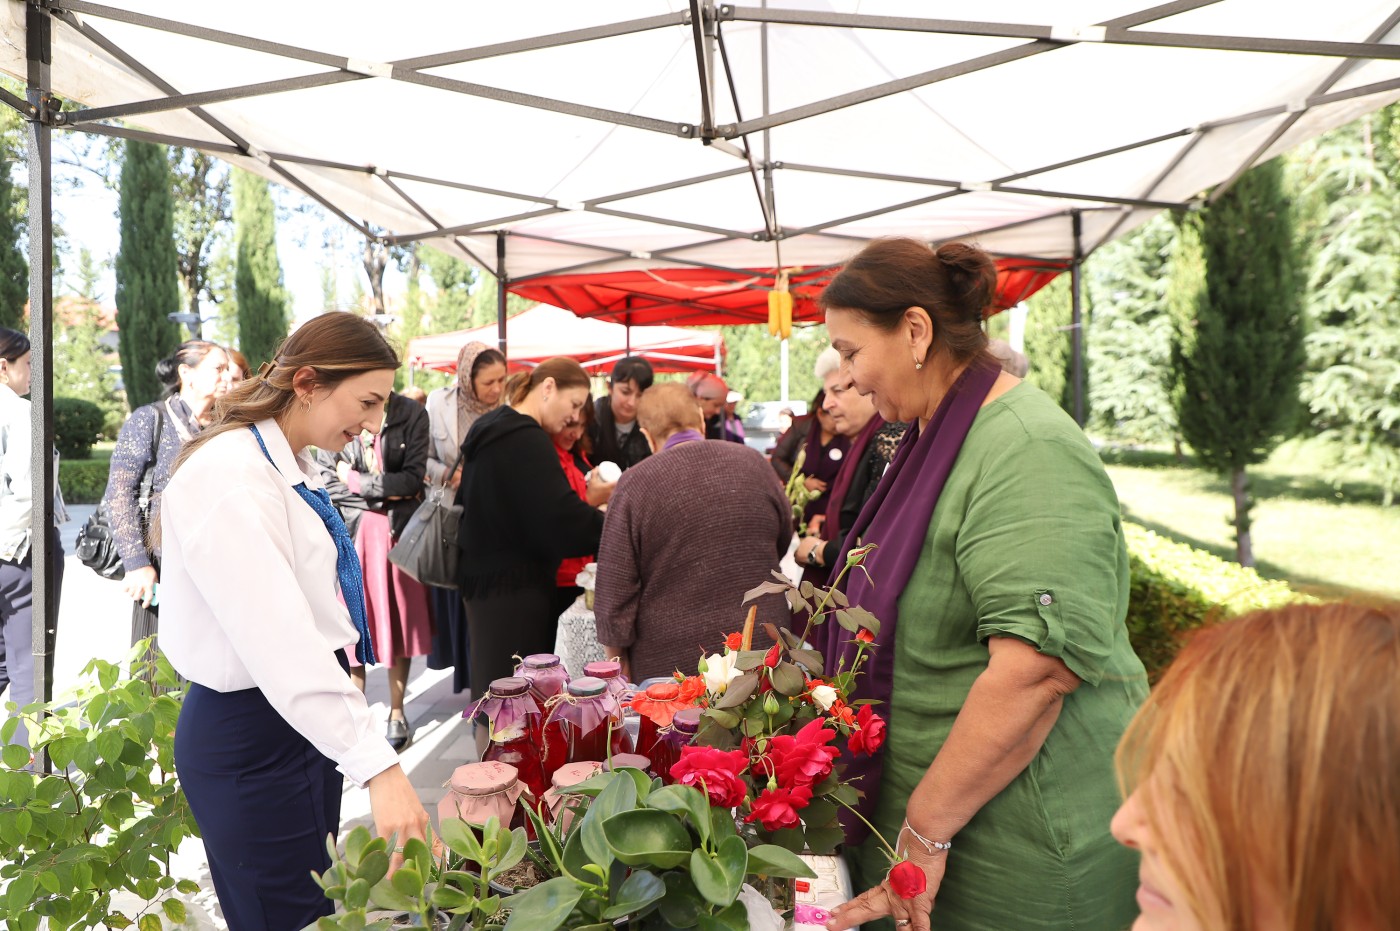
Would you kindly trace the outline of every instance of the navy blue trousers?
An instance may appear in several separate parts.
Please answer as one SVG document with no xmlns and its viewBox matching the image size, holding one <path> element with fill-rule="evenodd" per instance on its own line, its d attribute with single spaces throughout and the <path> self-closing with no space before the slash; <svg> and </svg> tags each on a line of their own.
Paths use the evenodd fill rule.
<svg viewBox="0 0 1400 931">
<path fill-rule="evenodd" d="M 343 778 L 332 763 L 289 725 L 256 688 L 222 694 L 191 682 L 185 695 L 175 737 L 176 770 L 203 838 L 215 890 L 230 931 L 300 931 L 334 908 L 308 873 L 328 869 L 327 834 L 338 835 Z"/>
</svg>

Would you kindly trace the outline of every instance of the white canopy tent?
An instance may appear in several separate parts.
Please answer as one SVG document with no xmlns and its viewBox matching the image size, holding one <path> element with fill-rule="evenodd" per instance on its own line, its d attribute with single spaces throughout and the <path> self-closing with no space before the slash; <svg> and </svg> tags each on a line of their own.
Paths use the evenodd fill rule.
<svg viewBox="0 0 1400 931">
<path fill-rule="evenodd" d="M 931 241 L 971 237 L 999 256 L 1073 261 L 1163 209 L 1187 209 L 1258 161 L 1400 97 L 1399 9 L 1377 0 L 1175 0 L 1146 8 L 1143 0 L 981 0 L 975 21 L 941 17 L 960 7 L 909 0 L 760 0 L 749 6 L 702 0 L 554 0 L 488 5 L 428 0 L 402 10 L 367 0 L 206 4 L 126 0 L 121 8 L 79 0 L 9 0 L 0 19 L 0 68 L 27 81 L 28 100 L 0 92 L 28 120 L 37 436 L 52 438 L 47 387 L 51 301 L 49 141 L 55 127 L 196 146 L 302 191 L 363 233 L 395 243 L 426 241 L 481 265 L 508 287 L 554 274 L 700 267 L 730 273 L 837 265 L 873 235 L 904 234 Z M 52 463 L 35 453 L 36 501 L 51 500 Z M 46 540 L 43 508 L 35 513 L 36 542 Z M 38 584 L 36 627 L 49 612 Z"/>
</svg>

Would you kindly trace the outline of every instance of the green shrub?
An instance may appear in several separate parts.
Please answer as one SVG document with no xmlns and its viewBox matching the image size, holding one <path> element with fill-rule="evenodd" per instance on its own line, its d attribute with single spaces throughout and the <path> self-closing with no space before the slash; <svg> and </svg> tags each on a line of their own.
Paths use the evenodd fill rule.
<svg viewBox="0 0 1400 931">
<path fill-rule="evenodd" d="M 63 459 L 88 460 L 93 445 L 101 438 L 105 423 L 104 411 L 97 405 L 84 399 L 66 397 L 54 397 L 54 414 L 55 446 Z"/>
<path fill-rule="evenodd" d="M 108 459 L 96 459 L 74 460 L 61 458 L 58 481 L 66 502 L 72 504 L 95 504 L 100 501 L 104 493 L 108 479 L 110 464 Z"/>
<path fill-rule="evenodd" d="M 1127 521 L 1124 525 L 1130 559 L 1131 581 L 1127 623 L 1132 644 L 1154 682 L 1168 666 L 1190 631 L 1224 618 L 1253 610 L 1311 599 L 1290 589 L 1285 581 L 1264 579 L 1256 571 L 1161 536 Z"/>
</svg>

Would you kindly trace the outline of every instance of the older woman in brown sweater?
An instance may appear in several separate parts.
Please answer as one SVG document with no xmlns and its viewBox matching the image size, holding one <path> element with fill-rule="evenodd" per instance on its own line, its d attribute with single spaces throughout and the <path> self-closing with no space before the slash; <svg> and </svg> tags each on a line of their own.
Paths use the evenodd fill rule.
<svg viewBox="0 0 1400 931">
<path fill-rule="evenodd" d="M 595 602 L 599 641 L 609 656 L 620 656 L 632 681 L 671 674 L 676 668 L 692 674 L 700 654 L 717 650 L 726 634 L 742 625 L 744 593 L 769 577 L 787 551 L 792 535 L 791 507 L 773 470 L 761 454 L 740 444 L 704 441 L 703 418 L 697 402 L 682 384 L 663 384 L 652 387 L 639 402 L 638 421 L 655 454 L 623 473 L 609 507 L 599 550 Z M 787 625 L 790 616 L 782 599 L 771 595 L 759 605 L 759 620 Z"/>
</svg>

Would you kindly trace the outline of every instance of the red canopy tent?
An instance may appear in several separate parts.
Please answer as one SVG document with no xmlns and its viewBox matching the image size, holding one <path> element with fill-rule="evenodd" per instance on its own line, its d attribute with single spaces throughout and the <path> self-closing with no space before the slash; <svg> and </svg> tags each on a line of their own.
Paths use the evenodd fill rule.
<svg viewBox="0 0 1400 931">
<path fill-rule="evenodd" d="M 719 331 L 700 331 L 664 326 L 629 327 L 601 320 L 585 320 L 568 311 L 542 303 L 509 319 L 511 367 L 530 367 L 558 355 L 576 359 L 588 370 L 602 373 L 628 354 L 647 358 L 658 372 L 717 370 L 724 355 L 723 339 Z M 493 323 L 479 328 L 411 339 L 407 354 L 412 367 L 453 373 L 460 348 L 470 341 L 479 341 L 494 347 L 497 339 L 497 325 Z"/>
<path fill-rule="evenodd" d="M 686 325 L 766 323 L 768 318 L 767 295 L 774 285 L 775 269 L 754 269 L 741 273 L 701 268 L 661 268 L 586 274 L 547 275 L 522 279 L 509 285 L 509 291 L 527 298 L 566 308 L 583 317 L 599 317 L 637 326 L 682 323 Z M 999 272 L 997 297 L 988 314 L 1003 311 L 1033 294 L 1070 266 L 1072 261 L 1005 257 L 997 259 Z M 793 321 L 819 322 L 823 317 L 814 300 L 839 267 L 790 271 L 790 288 L 794 296 Z M 512 356 L 515 352 L 516 322 L 510 321 Z"/>
</svg>

